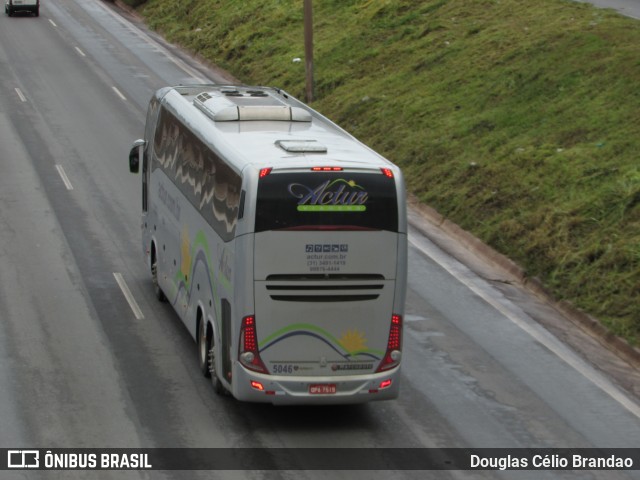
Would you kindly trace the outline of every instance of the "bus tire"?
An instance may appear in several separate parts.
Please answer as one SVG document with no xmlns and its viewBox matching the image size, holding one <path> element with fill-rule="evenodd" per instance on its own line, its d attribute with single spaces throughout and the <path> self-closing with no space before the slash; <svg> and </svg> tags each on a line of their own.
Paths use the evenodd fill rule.
<svg viewBox="0 0 640 480">
<path fill-rule="evenodd" d="M 157 299 L 161 302 L 166 302 L 167 298 L 159 285 L 158 281 L 157 266 L 157 260 L 154 253 L 152 260 L 152 264 L 151 268 L 152 280 L 154 288 L 155 295 Z"/>
<path fill-rule="evenodd" d="M 215 369 L 215 347 L 214 340 L 212 339 L 209 351 L 209 361 L 210 379 L 214 390 L 217 395 L 226 395 L 228 392 L 220 380 Z"/>
<path fill-rule="evenodd" d="M 201 311 L 198 311 L 198 339 L 197 337 L 198 353 L 199 369 L 204 377 L 208 378 L 210 375 L 209 351 L 211 347 L 211 339 L 212 335 L 207 335 L 206 322 L 202 317 Z"/>
</svg>

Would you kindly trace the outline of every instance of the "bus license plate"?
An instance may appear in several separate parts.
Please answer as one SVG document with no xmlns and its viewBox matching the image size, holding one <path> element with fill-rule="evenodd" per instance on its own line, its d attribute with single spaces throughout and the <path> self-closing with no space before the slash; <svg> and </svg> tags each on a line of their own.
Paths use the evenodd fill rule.
<svg viewBox="0 0 640 480">
<path fill-rule="evenodd" d="M 314 384 L 309 386 L 309 394 L 335 394 L 337 390 L 336 389 L 336 384 Z"/>
</svg>

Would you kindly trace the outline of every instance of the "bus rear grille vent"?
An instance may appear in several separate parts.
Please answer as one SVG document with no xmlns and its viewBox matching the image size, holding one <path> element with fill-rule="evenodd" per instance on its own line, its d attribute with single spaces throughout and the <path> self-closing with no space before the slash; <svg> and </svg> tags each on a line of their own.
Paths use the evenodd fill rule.
<svg viewBox="0 0 640 480">
<path fill-rule="evenodd" d="M 300 302 L 310 303 L 313 302 L 343 302 L 366 301 L 378 299 L 379 295 L 371 294 L 362 294 L 358 295 L 271 295 L 271 299 L 275 301 Z"/>
<path fill-rule="evenodd" d="M 286 290 L 309 291 L 332 290 L 378 290 L 383 289 L 384 286 L 380 284 L 370 285 L 356 285 L 352 284 L 346 285 L 286 285 L 280 284 L 278 285 L 267 285 L 267 290 Z"/>
<path fill-rule="evenodd" d="M 380 274 L 342 274 L 338 273 L 332 274 L 321 274 L 274 274 L 266 276 L 266 281 L 270 282 L 273 281 L 289 281 L 293 282 L 308 281 L 371 281 L 369 280 L 378 281 L 382 281 L 386 278 Z"/>
<path fill-rule="evenodd" d="M 344 302 L 376 300 L 379 296 L 379 291 L 384 288 L 384 284 L 378 283 L 361 283 L 367 281 L 379 282 L 385 278 L 381 275 L 357 274 L 309 274 L 305 275 L 268 275 L 266 288 L 269 292 L 270 297 L 275 301 L 302 302 Z"/>
</svg>

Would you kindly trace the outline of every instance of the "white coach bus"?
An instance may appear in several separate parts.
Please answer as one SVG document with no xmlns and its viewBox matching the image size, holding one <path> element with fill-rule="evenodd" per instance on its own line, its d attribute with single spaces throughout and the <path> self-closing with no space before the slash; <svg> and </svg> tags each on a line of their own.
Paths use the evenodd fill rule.
<svg viewBox="0 0 640 480">
<path fill-rule="evenodd" d="M 131 172 L 142 171 L 143 249 L 158 298 L 169 301 L 196 341 L 200 368 L 219 394 L 227 391 L 240 400 L 281 404 L 357 403 L 395 398 L 399 391 L 403 317 L 407 276 L 407 228 L 405 188 L 401 170 L 314 110 L 281 90 L 266 87 L 194 85 L 163 88 L 155 93 L 149 105 L 144 139 L 135 142 L 129 158 Z"/>
</svg>

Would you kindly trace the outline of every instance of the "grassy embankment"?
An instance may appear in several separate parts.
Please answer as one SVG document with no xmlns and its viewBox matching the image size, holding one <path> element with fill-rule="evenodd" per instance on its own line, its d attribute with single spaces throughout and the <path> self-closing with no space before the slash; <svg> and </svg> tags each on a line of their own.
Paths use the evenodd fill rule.
<svg viewBox="0 0 640 480">
<path fill-rule="evenodd" d="M 638 344 L 640 331 L 640 22 L 583 4 L 560 0 L 524 2 L 517 0 L 324 0 L 314 2 L 316 99 L 313 106 L 403 168 L 411 191 L 426 203 L 522 265 L 530 276 L 538 276 L 558 299 L 565 299 L 602 320 L 611 330 Z M 139 9 L 151 25 L 171 40 L 197 51 L 247 83 L 277 85 L 304 99 L 304 62 L 293 63 L 292 58 L 304 56 L 301 0 L 255 0 L 243 2 L 211 0 L 149 0 Z"/>
</svg>

